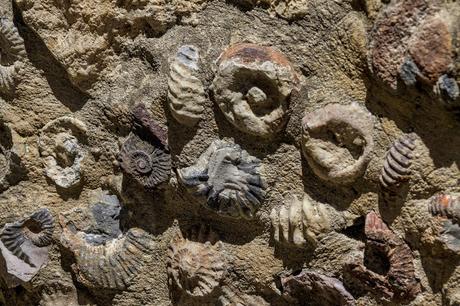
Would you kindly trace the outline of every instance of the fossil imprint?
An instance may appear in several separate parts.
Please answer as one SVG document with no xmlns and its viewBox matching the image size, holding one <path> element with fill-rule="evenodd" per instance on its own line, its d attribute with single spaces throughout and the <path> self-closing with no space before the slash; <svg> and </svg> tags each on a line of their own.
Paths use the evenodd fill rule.
<svg viewBox="0 0 460 306">
<path fill-rule="evenodd" d="M 204 87 L 202 83 L 197 76 L 199 57 L 198 49 L 190 45 L 185 45 L 180 47 L 176 55 L 171 62 L 168 83 L 168 96 L 169 108 L 173 117 L 180 123 L 190 127 L 196 125 L 201 118 L 204 111 L 204 105 L 206 97 Z"/>
<path fill-rule="evenodd" d="M 261 164 L 260 160 L 252 156 L 246 151 L 241 149 L 238 145 L 218 140 L 213 142 L 205 152 L 200 157 L 195 164 L 187 168 L 179 169 L 178 174 L 180 180 L 187 187 L 195 191 L 195 195 L 206 197 L 205 207 L 225 216 L 236 218 L 252 219 L 255 213 L 260 206 L 265 196 L 265 184 L 260 173 L 261 168 Z"/>
<path fill-rule="evenodd" d="M 339 184 L 348 184 L 356 180 L 359 176 L 363 175 L 370 160 L 370 154 L 373 149 L 373 123 L 371 114 L 356 103 L 352 103 L 348 105 L 334 104 L 329 104 L 322 108 L 306 114 L 302 121 L 303 130 L 302 145 L 302 151 L 308 163 L 315 174 L 324 180 Z"/>
<path fill-rule="evenodd" d="M 286 123 L 291 93 L 298 86 L 299 80 L 294 68 L 283 54 L 272 48 L 253 44 L 243 43 L 230 46 L 221 54 L 217 61 L 218 68 L 212 85 L 215 101 L 229 122 L 243 132 L 266 138 L 270 138 L 282 130 Z"/>
<path fill-rule="evenodd" d="M 432 197 L 429 202 L 428 207 L 429 212 L 434 216 L 440 217 L 443 221 L 439 234 L 440 240 L 445 243 L 448 249 L 456 253 L 460 253 L 460 195 L 457 193 L 450 194 L 440 193 Z"/>
</svg>

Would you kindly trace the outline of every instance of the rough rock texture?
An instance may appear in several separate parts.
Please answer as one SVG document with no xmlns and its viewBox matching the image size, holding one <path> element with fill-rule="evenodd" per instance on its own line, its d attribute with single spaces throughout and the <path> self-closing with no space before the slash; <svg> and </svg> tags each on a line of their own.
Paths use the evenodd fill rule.
<svg viewBox="0 0 460 306">
<path fill-rule="evenodd" d="M 0 229 L 46 207 L 58 221 L 47 249 L 48 262 L 29 278 L 10 288 L 6 273 L 0 275 L 0 305 L 310 305 L 302 297 L 311 296 L 311 305 L 330 293 L 355 305 L 460 305 L 460 226 L 458 222 L 458 195 L 460 191 L 460 77 L 460 8 L 458 1 L 430 0 L 212 0 L 1 0 L 0 33 Z M 400 139 L 413 134 L 416 140 L 409 167 L 400 167 L 405 159 L 387 154 Z M 365 218 L 372 210 L 381 220 L 379 229 L 387 233 L 384 240 L 365 229 Z M 238 59 L 228 61 L 235 69 L 223 77 L 222 56 L 236 48 Z M 384 198 L 380 177 L 386 182 L 397 179 L 392 197 Z M 280 281 L 280 275 L 291 275 L 291 296 Z M 207 231 L 189 234 L 193 229 L 210 228 L 218 239 L 212 239 Z M 403 250 L 403 265 L 398 266 L 394 249 Z M 39 233 L 37 223 L 30 223 L 28 235 Z M 184 70 L 195 66 L 196 54 L 185 45 L 199 51 L 198 69 Z M 184 169 L 194 170 L 184 184 Z M 0 258 L 10 259 L 5 247 Z M 371 285 L 383 288 L 382 296 Z"/>
</svg>

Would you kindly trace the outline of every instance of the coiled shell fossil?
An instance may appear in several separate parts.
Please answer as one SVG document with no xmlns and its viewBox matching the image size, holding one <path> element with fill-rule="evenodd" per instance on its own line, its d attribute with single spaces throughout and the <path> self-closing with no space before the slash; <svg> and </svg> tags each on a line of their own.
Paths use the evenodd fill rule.
<svg viewBox="0 0 460 306">
<path fill-rule="evenodd" d="M 19 34 L 14 24 L 6 18 L 2 17 L 0 20 L 0 46 L 2 53 L 0 68 L 0 91 L 4 93 L 9 93 L 15 86 L 15 77 L 21 68 L 26 55 L 26 53 L 23 39 Z"/>
<path fill-rule="evenodd" d="M 353 276 L 363 284 L 364 288 L 372 292 L 376 295 L 386 300 L 392 300 L 396 301 L 413 299 L 420 291 L 420 285 L 418 280 L 415 275 L 415 270 L 413 262 L 413 256 L 410 248 L 404 241 L 393 233 L 375 212 L 370 212 L 366 217 L 365 227 L 366 243 L 366 251 L 364 255 L 364 261 L 372 263 L 379 262 L 378 258 L 385 258 L 383 267 L 376 265 L 372 267 L 366 266 L 360 262 L 350 262 L 347 267 Z M 388 268 L 384 267 L 388 264 Z"/>
<path fill-rule="evenodd" d="M 442 193 L 440 193 L 431 198 L 429 205 L 429 210 L 433 216 L 438 216 L 442 217 L 447 218 L 460 225 L 460 195 L 453 195 Z"/>
<path fill-rule="evenodd" d="M 413 156 L 413 152 L 416 146 L 415 145 L 416 135 L 412 133 L 403 136 L 392 145 L 386 156 L 379 180 L 383 189 L 393 189 L 398 186 L 403 182 L 409 180 L 411 171 L 410 167 L 412 163 Z"/>
<path fill-rule="evenodd" d="M 185 186 L 194 190 L 196 195 L 206 197 L 205 207 L 225 216 L 236 218 L 241 218 L 252 219 L 256 211 L 259 207 L 265 196 L 265 186 L 260 171 L 261 169 L 260 160 L 252 156 L 246 151 L 241 149 L 239 145 L 218 140 L 213 142 L 205 152 L 200 157 L 196 163 L 192 166 L 178 170 L 178 177 Z"/>
<path fill-rule="evenodd" d="M 171 242 L 169 247 L 167 268 L 171 289 L 177 289 L 191 297 L 206 297 L 212 295 L 215 289 L 219 288 L 222 280 L 226 272 L 226 259 L 224 255 L 223 246 L 222 242 L 218 240 L 218 236 L 210 229 L 203 226 L 199 228 L 193 228 L 185 237 L 180 233 L 175 236 Z"/>
<path fill-rule="evenodd" d="M 212 85 L 215 101 L 229 122 L 243 132 L 266 138 L 272 137 L 283 129 L 287 121 L 287 113 L 289 106 L 291 93 L 298 86 L 299 80 L 293 67 L 285 56 L 272 48 L 253 44 L 243 43 L 228 47 L 220 56 L 217 61 L 218 68 Z"/>
<path fill-rule="evenodd" d="M 153 121 L 142 104 L 134 109 L 135 127 L 135 131 L 131 133 L 123 144 L 119 154 L 120 165 L 125 173 L 144 187 L 150 189 L 155 187 L 169 178 L 171 167 L 171 158 L 167 144 L 166 132 L 158 125 Z"/>
<path fill-rule="evenodd" d="M 40 209 L 28 217 L 20 221 L 12 223 L 6 224 L 0 234 L 0 240 L 7 249 L 17 257 L 31 266 L 36 267 L 32 260 L 33 253 L 30 249 L 30 244 L 36 247 L 41 248 L 48 246 L 52 243 L 52 237 L 54 229 L 54 220 L 49 210 L 47 209 Z M 26 247 L 22 245 L 27 244 Z"/>
<path fill-rule="evenodd" d="M 186 45 L 180 47 L 176 55 L 170 65 L 170 70 L 168 82 L 168 94 L 169 108 L 173 117 L 180 123 L 190 127 L 195 125 L 202 117 L 204 110 L 204 104 L 206 100 L 204 86 L 197 76 L 199 56 L 198 50 L 195 46 Z"/>
<path fill-rule="evenodd" d="M 58 186 L 65 189 L 68 189 L 79 185 L 82 177 L 82 170 L 81 166 L 86 154 L 81 144 L 85 141 L 87 130 L 86 125 L 79 120 L 71 117 L 61 117 L 50 122 L 43 127 L 40 133 L 39 143 L 40 155 L 44 158 L 45 170 L 45 174 Z"/>
<path fill-rule="evenodd" d="M 329 104 L 322 108 L 306 114 L 302 121 L 303 131 L 302 142 L 302 151 L 307 161 L 314 173 L 322 179 L 328 181 L 338 184 L 348 184 L 356 180 L 358 177 L 363 175 L 370 160 L 370 154 L 373 149 L 373 123 L 371 115 L 367 110 L 355 103 L 348 104 L 350 105 Z"/>
<path fill-rule="evenodd" d="M 287 205 L 282 207 L 278 210 L 274 208 L 271 213 L 271 218 L 275 241 L 281 243 L 285 243 L 300 247 L 304 247 L 309 244 L 315 246 L 317 242 L 317 236 L 330 230 L 330 225 L 327 211 L 324 205 L 320 203 L 315 203 L 309 196 L 305 194 L 303 200 L 299 200 L 295 195 L 289 195 L 286 199 Z"/>
</svg>

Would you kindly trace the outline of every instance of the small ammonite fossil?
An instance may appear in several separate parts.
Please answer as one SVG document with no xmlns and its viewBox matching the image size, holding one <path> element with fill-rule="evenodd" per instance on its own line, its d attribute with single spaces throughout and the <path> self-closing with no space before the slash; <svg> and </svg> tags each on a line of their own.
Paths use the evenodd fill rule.
<svg viewBox="0 0 460 306">
<path fill-rule="evenodd" d="M 198 49 L 190 45 L 185 45 L 180 47 L 176 55 L 171 62 L 168 83 L 168 96 L 169 108 L 173 117 L 180 123 L 190 127 L 195 125 L 202 118 L 204 110 L 204 105 L 206 98 L 203 84 L 197 76 L 199 59 Z"/>
<path fill-rule="evenodd" d="M 438 216 L 446 218 L 451 220 L 459 225 L 460 225 L 460 196 L 457 194 L 451 194 L 439 193 L 431 198 L 429 205 L 429 210 L 433 216 Z"/>
<path fill-rule="evenodd" d="M 218 140 L 212 143 L 207 150 L 203 153 L 195 164 L 187 168 L 179 169 L 178 174 L 180 180 L 185 186 L 194 190 L 196 195 L 206 197 L 205 207 L 225 216 L 236 218 L 252 219 L 255 213 L 260 206 L 265 196 L 265 185 L 261 173 L 261 164 L 260 160 L 252 156 L 246 151 L 241 149 L 239 145 Z"/>
<path fill-rule="evenodd" d="M 348 263 L 346 268 L 363 286 L 367 290 L 371 291 L 377 296 L 385 300 L 392 301 L 412 300 L 421 290 L 419 282 L 415 274 L 415 270 L 413 262 L 414 259 L 410 247 L 400 238 L 393 233 L 375 212 L 371 212 L 367 214 L 365 224 L 366 246 L 366 250 L 364 254 L 364 262 L 355 261 Z"/>
<path fill-rule="evenodd" d="M 322 108 L 306 114 L 302 121 L 303 131 L 302 142 L 302 151 L 309 165 L 315 174 L 324 180 L 339 184 L 347 184 L 351 183 L 364 174 L 371 157 L 370 154 L 373 149 L 373 122 L 371 114 L 365 109 L 356 103 L 352 103 L 348 105 L 334 104 L 329 104 Z"/>
<path fill-rule="evenodd" d="M 412 133 L 403 136 L 395 142 L 387 153 L 380 177 L 380 183 L 383 189 L 388 190 L 393 190 L 406 181 L 410 179 L 411 172 L 410 167 L 412 163 L 413 156 L 413 152 L 416 146 L 415 145 L 416 135 Z"/>
<path fill-rule="evenodd" d="M 9 93 L 14 89 L 16 81 L 15 78 L 22 66 L 26 56 L 26 52 L 23 39 L 19 34 L 14 24 L 6 18 L 2 17 L 0 20 L 0 53 L 1 57 L 0 62 L 0 91 L 4 93 Z"/>
<path fill-rule="evenodd" d="M 168 255 L 167 271 L 169 278 L 169 284 L 172 290 L 177 290 L 191 297 L 207 297 L 212 295 L 220 286 L 222 280 L 226 272 L 226 260 L 222 243 L 218 238 L 217 234 L 208 227 L 202 226 L 200 227 L 194 227 L 184 235 L 178 233 L 173 239 L 170 244 Z"/>
<path fill-rule="evenodd" d="M 41 248 L 48 246 L 52 243 L 53 238 L 52 238 L 55 225 L 54 224 L 54 219 L 49 210 L 44 208 L 37 211 L 25 219 L 12 223 L 6 224 L 0 234 L 0 240 L 7 249 L 17 257 L 28 264 L 34 267 L 35 266 L 31 258 L 34 254 L 33 250 L 29 247 L 32 245 L 36 247 Z"/>
<path fill-rule="evenodd" d="M 274 208 L 271 213 L 271 218 L 275 241 L 299 247 L 304 247 L 308 245 L 316 246 L 318 238 L 318 236 L 329 231 L 331 226 L 328 213 L 324 204 L 314 202 L 306 193 L 303 200 L 299 200 L 296 195 L 290 195 L 286 196 L 287 204 L 279 209 Z"/>
<path fill-rule="evenodd" d="M 288 119 L 287 112 L 289 108 L 291 93 L 298 88 L 299 80 L 298 76 L 288 59 L 280 52 L 272 48 L 248 43 L 242 43 L 228 47 L 220 56 L 217 61 L 217 72 L 212 85 L 215 101 L 229 122 L 243 132 L 262 137 L 269 138 L 280 132 L 284 127 Z"/>
<path fill-rule="evenodd" d="M 130 134 L 123 144 L 120 151 L 119 156 L 120 164 L 124 172 L 131 178 L 132 178 L 145 188 L 152 189 L 169 178 L 171 167 L 171 158 L 167 144 L 167 139 L 166 132 L 152 119 L 143 105 L 139 105 L 133 111 L 135 123 L 135 129 Z"/>
</svg>

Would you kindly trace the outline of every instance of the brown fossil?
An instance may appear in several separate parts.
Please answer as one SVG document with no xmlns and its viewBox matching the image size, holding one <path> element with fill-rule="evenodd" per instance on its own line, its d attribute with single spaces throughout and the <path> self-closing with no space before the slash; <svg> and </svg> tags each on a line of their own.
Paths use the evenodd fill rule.
<svg viewBox="0 0 460 306">
<path fill-rule="evenodd" d="M 442 217 L 447 218 L 460 225 L 460 195 L 452 195 L 443 193 L 439 193 L 432 198 L 429 203 L 429 210 L 433 216 L 438 216 Z"/>
<path fill-rule="evenodd" d="M 346 268 L 351 274 L 356 279 L 360 282 L 365 289 L 386 300 L 400 301 L 403 300 L 412 300 L 421 290 L 419 282 L 415 274 L 412 252 L 408 245 L 391 231 L 379 216 L 374 212 L 367 213 L 365 224 L 366 246 L 363 263 L 356 260 L 347 264 Z"/>
</svg>

